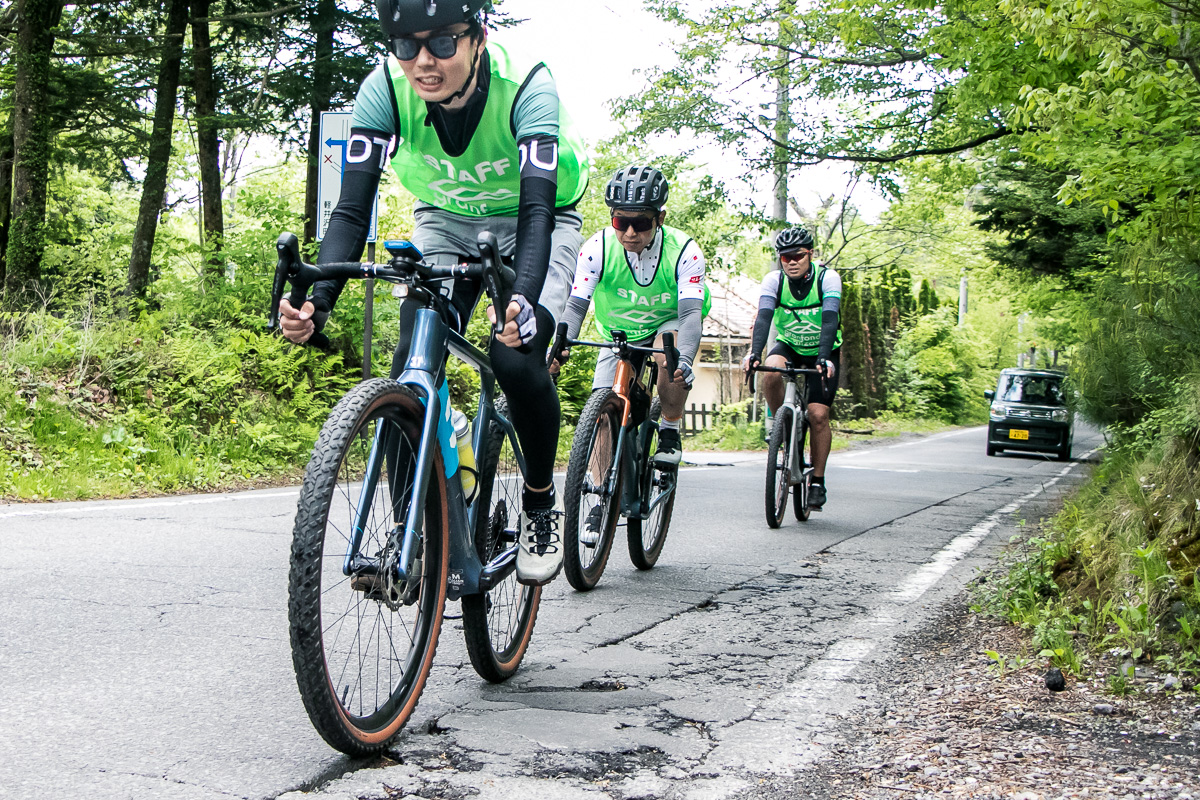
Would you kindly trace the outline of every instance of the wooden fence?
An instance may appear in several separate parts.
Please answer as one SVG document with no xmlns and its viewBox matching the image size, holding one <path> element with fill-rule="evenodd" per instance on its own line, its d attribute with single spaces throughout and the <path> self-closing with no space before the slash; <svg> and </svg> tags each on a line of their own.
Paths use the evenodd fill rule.
<svg viewBox="0 0 1200 800">
<path fill-rule="evenodd" d="M 714 404 L 710 407 L 702 402 L 698 407 L 694 403 L 683 411 L 682 429 L 683 435 L 690 436 L 714 426 L 717 422 L 720 406 Z M 750 408 L 750 417 L 751 421 L 758 419 L 758 408 L 753 403 Z M 734 419 L 735 423 L 742 414 L 738 414 Z"/>
</svg>

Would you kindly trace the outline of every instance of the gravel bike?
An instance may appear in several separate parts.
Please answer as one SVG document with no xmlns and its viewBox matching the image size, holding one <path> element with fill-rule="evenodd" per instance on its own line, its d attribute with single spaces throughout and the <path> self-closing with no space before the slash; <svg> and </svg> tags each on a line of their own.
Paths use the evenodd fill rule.
<svg viewBox="0 0 1200 800">
<path fill-rule="evenodd" d="M 479 236 L 479 262 L 440 267 L 426 264 L 417 248 L 404 240 L 384 243 L 391 258 L 387 263 L 338 263 L 316 266 L 302 262 L 295 235 L 280 235 L 268 327 L 275 327 L 286 281 L 292 284 L 290 303 L 300 309 L 311 286 L 320 279 L 373 277 L 397 285 L 396 293 L 419 308 L 412 317 L 407 360 L 398 379 L 372 379 L 355 386 L 338 402 L 322 428 L 305 473 L 293 533 L 289 582 L 290 641 L 297 684 L 311 722 L 328 744 L 352 757 L 380 753 L 411 716 L 431 671 L 447 599 L 460 599 L 464 632 L 472 666 L 484 679 L 499 683 L 514 673 L 529 645 L 542 591 L 517 583 L 515 571 L 524 459 L 487 356 L 453 329 L 448 301 L 437 291 L 441 280 L 479 279 L 497 308 L 507 308 L 512 270 L 502 264 L 494 234 Z M 481 395 L 468 446 L 455 440 L 445 374 L 447 351 L 479 370 Z"/>
<path fill-rule="evenodd" d="M 567 339 L 565 322 L 559 324 L 550 357 L 562 361 L 562 350 L 576 345 L 611 349 L 619 358 L 612 388 L 594 390 L 580 416 L 573 439 L 565 482 L 564 569 L 570 585 L 581 592 L 593 589 L 605 570 L 620 515 L 626 518 L 627 546 L 632 563 L 640 570 L 652 569 L 663 550 L 675 498 L 677 467 L 662 468 L 650 460 L 656 446 L 661 406 L 653 394 L 659 364 L 651 355 L 663 353 L 668 374 L 675 375 L 679 356 L 672 333 L 663 333 L 663 348 L 632 346 L 623 331 L 614 331 L 611 343 Z"/>
<path fill-rule="evenodd" d="M 766 519 L 769 527 L 773 529 L 780 527 L 784 519 L 789 491 L 792 496 L 793 513 L 798 521 L 807 521 L 811 514 L 808 498 L 810 477 L 813 470 L 807 411 L 807 381 L 810 376 L 819 376 L 823 383 L 824 377 L 819 369 L 779 368 L 755 364 L 747 376 L 752 395 L 754 391 L 753 372 L 774 372 L 786 376 L 784 401 L 776 411 L 768 443 L 765 502 Z"/>
</svg>

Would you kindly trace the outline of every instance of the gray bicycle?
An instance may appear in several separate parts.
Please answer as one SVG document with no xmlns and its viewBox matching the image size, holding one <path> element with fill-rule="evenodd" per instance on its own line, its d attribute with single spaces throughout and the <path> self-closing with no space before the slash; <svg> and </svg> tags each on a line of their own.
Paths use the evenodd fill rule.
<svg viewBox="0 0 1200 800">
<path fill-rule="evenodd" d="M 782 374 L 786 379 L 784 401 L 776 411 L 768 442 L 768 456 L 766 478 L 765 507 L 768 526 L 773 529 L 781 527 L 785 515 L 788 496 L 791 493 L 794 515 L 798 521 L 807 521 L 812 513 L 809 503 L 809 481 L 813 471 L 806 400 L 808 379 L 814 376 L 825 380 L 820 370 L 786 367 L 782 368 L 754 365 L 748 376 L 751 394 L 754 390 L 754 372 L 770 372 Z"/>
</svg>

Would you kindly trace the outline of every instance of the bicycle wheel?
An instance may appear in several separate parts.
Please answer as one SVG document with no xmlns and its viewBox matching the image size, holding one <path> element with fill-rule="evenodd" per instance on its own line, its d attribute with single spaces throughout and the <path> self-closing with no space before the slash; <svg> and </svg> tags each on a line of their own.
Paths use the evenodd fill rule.
<svg viewBox="0 0 1200 800">
<path fill-rule="evenodd" d="M 807 468 L 813 465 L 811 450 L 811 438 L 809 434 L 809 423 L 801 414 L 800 429 L 795 441 L 802 459 L 802 482 L 792 488 L 792 496 L 794 516 L 799 521 L 807 521 L 811 515 L 811 508 L 808 503 L 809 473 Z"/>
<path fill-rule="evenodd" d="M 472 665 L 479 676 L 492 683 L 502 682 L 515 673 L 529 645 L 540 603 L 541 587 L 528 587 L 518 582 L 514 571 L 487 593 L 462 596 L 461 600 L 465 641 Z M 493 421 L 480 471 L 480 508 L 489 510 L 479 515 L 475 537 L 477 554 L 484 565 L 517 543 L 517 528 L 524 480 L 511 443 L 500 424 Z M 502 398 L 496 402 L 496 410 L 507 416 L 507 402 Z"/>
<path fill-rule="evenodd" d="M 649 419 L 645 424 L 653 426 L 653 432 L 643 456 L 647 461 L 641 496 L 646 499 L 652 509 L 646 520 L 631 518 L 627 520 L 627 544 L 632 563 L 640 570 L 649 570 L 655 565 L 662 551 L 671 519 L 675 497 L 678 466 L 667 470 L 660 469 L 650 460 L 657 447 L 658 422 L 661 417 L 661 406 L 657 396 L 653 402 Z"/>
<path fill-rule="evenodd" d="M 395 579 L 404 521 L 411 503 L 417 451 L 423 426 L 424 406 L 409 389 L 384 378 L 358 384 L 336 405 L 321 432 L 305 474 L 293 536 L 289 585 L 289 624 L 294 669 L 304 705 L 315 728 L 330 746 L 350 756 L 380 753 L 411 716 L 431 670 L 445 604 L 449 545 L 444 472 L 439 449 L 432 452 L 431 477 L 425 499 L 423 526 L 410 581 Z M 359 507 L 365 511 L 358 557 L 350 576 L 342 571 Z M 368 458 L 376 441 L 387 458 L 374 490 L 365 496 Z"/>
<path fill-rule="evenodd" d="M 594 391 L 579 418 L 573 440 L 565 484 L 564 567 L 569 583 L 579 592 L 594 589 L 606 566 L 619 516 L 623 475 L 616 451 L 621 422 L 620 405 L 611 389 Z M 594 541 L 590 544 L 581 537 L 581 532 Z"/>
<path fill-rule="evenodd" d="M 765 506 L 768 527 L 774 529 L 780 527 L 784 517 L 789 488 L 789 464 L 791 441 L 791 429 L 793 410 L 789 407 L 783 406 L 776 413 L 769 441 L 766 477 Z"/>
</svg>

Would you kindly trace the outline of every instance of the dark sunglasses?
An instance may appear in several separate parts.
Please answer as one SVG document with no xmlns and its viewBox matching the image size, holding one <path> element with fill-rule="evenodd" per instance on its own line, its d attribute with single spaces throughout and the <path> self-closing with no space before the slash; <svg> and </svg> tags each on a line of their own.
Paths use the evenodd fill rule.
<svg viewBox="0 0 1200 800">
<path fill-rule="evenodd" d="M 626 217 L 612 216 L 612 227 L 622 233 L 631 226 L 635 232 L 642 233 L 652 230 L 655 220 L 651 218 L 641 217 Z"/>
<path fill-rule="evenodd" d="M 457 51 L 459 39 L 470 36 L 471 30 L 455 34 L 440 34 L 424 39 L 420 39 L 405 37 L 397 37 L 390 40 L 392 51 L 400 61 L 409 61 L 418 57 L 422 48 L 427 48 L 433 57 L 444 60 L 454 57 Z"/>
<path fill-rule="evenodd" d="M 810 255 L 812 251 L 806 251 L 797 251 L 786 253 L 779 253 L 780 262 L 797 263 Z"/>
</svg>

